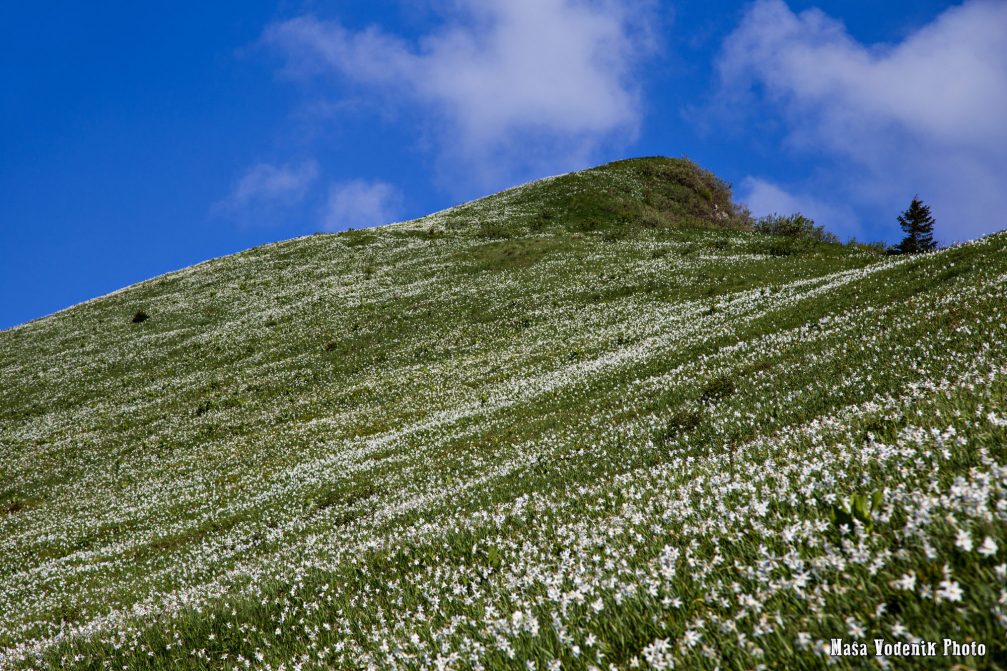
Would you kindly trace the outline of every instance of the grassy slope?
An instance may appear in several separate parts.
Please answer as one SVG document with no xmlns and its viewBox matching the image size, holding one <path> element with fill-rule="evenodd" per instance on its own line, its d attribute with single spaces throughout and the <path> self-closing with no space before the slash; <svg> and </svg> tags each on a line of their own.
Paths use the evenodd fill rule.
<svg viewBox="0 0 1007 671">
<path fill-rule="evenodd" d="M 1007 406 L 1007 237 L 1000 235 L 924 257 L 890 259 L 855 248 L 780 249 L 778 242 L 736 230 L 724 185 L 686 163 L 649 159 L 548 180 L 406 224 L 270 245 L 173 273 L 0 335 L 0 666 L 229 667 L 246 659 L 258 666 L 383 667 L 515 668 L 561 660 L 563 668 L 642 666 L 824 666 L 818 642 L 864 629 L 864 638 L 977 638 L 989 647 L 983 665 L 1007 654 L 1003 562 L 1007 547 Z M 843 508 L 854 494 L 878 498 L 875 508 L 845 534 Z M 130 322 L 138 308 L 152 317 L 141 325 Z M 978 552 L 988 536 L 997 553 Z"/>
</svg>

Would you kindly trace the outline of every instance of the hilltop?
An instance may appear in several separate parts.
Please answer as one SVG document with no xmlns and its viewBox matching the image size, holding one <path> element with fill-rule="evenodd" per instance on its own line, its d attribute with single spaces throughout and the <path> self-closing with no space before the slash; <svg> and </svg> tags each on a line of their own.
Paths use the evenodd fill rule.
<svg viewBox="0 0 1007 671">
<path fill-rule="evenodd" d="M 750 231 L 726 184 L 687 160 L 634 159 L 529 184 L 410 222 L 267 245 L 171 273 L 0 334 L 0 668 L 327 668 L 653 668 L 825 668 L 830 638 L 976 640 L 987 646 L 986 662 L 1004 658 L 1007 492 L 1007 236 L 1000 234 L 928 255 L 891 257 L 851 244 L 790 245 Z M 968 660 L 916 660 L 921 667 Z"/>
</svg>

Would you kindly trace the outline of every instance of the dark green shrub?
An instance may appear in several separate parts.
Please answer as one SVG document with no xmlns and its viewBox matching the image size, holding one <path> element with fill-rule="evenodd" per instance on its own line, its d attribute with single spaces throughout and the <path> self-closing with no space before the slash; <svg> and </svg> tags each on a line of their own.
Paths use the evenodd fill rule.
<svg viewBox="0 0 1007 671">
<path fill-rule="evenodd" d="M 13 514 L 21 511 L 28 507 L 28 503 L 23 499 L 15 498 L 0 505 L 0 512 L 7 514 Z"/>
<path fill-rule="evenodd" d="M 772 214 L 759 218 L 755 223 L 753 229 L 757 233 L 798 239 L 818 243 L 840 244 L 839 238 L 834 234 L 815 224 L 813 220 L 798 212 L 788 216 L 783 216 L 776 214 Z"/>
<path fill-rule="evenodd" d="M 810 241 L 799 238 L 793 238 L 781 237 L 772 239 L 761 246 L 760 251 L 771 256 L 782 257 L 799 254 L 810 250 L 812 245 Z"/>
<path fill-rule="evenodd" d="M 149 319 L 149 315 L 143 310 L 139 310 L 132 316 L 132 323 L 137 324 L 147 321 Z"/>
<path fill-rule="evenodd" d="M 368 245 L 377 240 L 377 236 L 363 231 L 355 231 L 350 229 L 339 235 L 344 240 L 344 244 L 349 247 L 360 247 Z"/>
<path fill-rule="evenodd" d="M 542 217 L 538 217 L 531 220 L 528 225 L 528 231 L 531 233 L 540 233 L 545 230 L 547 224 L 547 220 Z"/>
<path fill-rule="evenodd" d="M 337 505 L 352 506 L 375 496 L 378 492 L 369 482 L 361 481 L 350 481 L 341 483 L 328 485 L 318 492 L 314 500 L 314 507 L 318 509 L 326 509 Z"/>
<path fill-rule="evenodd" d="M 736 383 L 728 376 L 722 375 L 715 378 L 709 383 L 704 388 L 701 394 L 701 401 L 716 401 L 736 393 Z"/>
<path fill-rule="evenodd" d="M 677 437 L 695 430 L 699 427 L 703 420 L 703 416 L 700 412 L 693 410 L 680 410 L 669 419 L 661 436 L 661 442 L 666 443 L 673 442 Z"/>
<path fill-rule="evenodd" d="M 868 242 L 860 242 L 855 237 L 851 237 L 849 241 L 845 244 L 849 247 L 853 247 L 865 252 L 879 254 L 885 254 L 888 248 L 886 244 L 880 241 Z"/>
<path fill-rule="evenodd" d="M 636 231 L 635 227 L 628 223 L 612 226 L 604 230 L 601 237 L 604 242 L 617 242 L 632 237 Z"/>
<path fill-rule="evenodd" d="M 512 237 L 512 232 L 501 220 L 492 220 L 479 222 L 479 235 L 484 238 L 493 239 L 504 239 Z"/>
</svg>

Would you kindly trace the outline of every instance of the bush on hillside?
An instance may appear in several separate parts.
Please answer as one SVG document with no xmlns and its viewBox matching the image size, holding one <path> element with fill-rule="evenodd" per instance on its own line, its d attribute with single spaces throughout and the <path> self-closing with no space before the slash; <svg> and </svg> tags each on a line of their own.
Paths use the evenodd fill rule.
<svg viewBox="0 0 1007 671">
<path fill-rule="evenodd" d="M 132 323 L 137 324 L 141 323 L 148 320 L 149 316 L 146 312 L 142 310 L 138 310 L 132 317 Z"/>
<path fill-rule="evenodd" d="M 877 254 L 885 254 L 888 248 L 886 244 L 880 241 L 866 242 L 860 242 L 854 236 L 845 244 L 849 247 L 854 247 L 866 252 Z"/>
<path fill-rule="evenodd" d="M 682 435 L 692 432 L 702 424 L 703 419 L 703 415 L 699 412 L 695 410 L 680 410 L 669 419 L 659 437 L 661 443 L 668 444 L 673 442 Z"/>
<path fill-rule="evenodd" d="M 491 219 L 489 220 L 484 220 L 479 223 L 479 235 L 484 238 L 491 239 L 506 239 L 512 237 L 513 231 L 502 221 L 498 219 Z"/>
<path fill-rule="evenodd" d="M 718 401 L 734 394 L 737 390 L 737 386 L 734 380 L 730 377 L 726 375 L 720 375 L 709 382 L 703 389 L 699 400 L 705 402 Z"/>
<path fill-rule="evenodd" d="M 840 240 L 836 235 L 828 231 L 822 226 L 816 225 L 814 221 L 800 213 L 795 213 L 788 216 L 783 216 L 774 213 L 760 218 L 756 220 L 753 229 L 757 233 L 800 239 L 812 242 L 839 244 Z"/>
</svg>

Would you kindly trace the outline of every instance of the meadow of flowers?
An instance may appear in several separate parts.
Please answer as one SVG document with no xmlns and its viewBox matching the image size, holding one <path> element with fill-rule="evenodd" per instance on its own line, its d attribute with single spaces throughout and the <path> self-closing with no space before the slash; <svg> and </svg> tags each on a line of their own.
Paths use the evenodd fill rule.
<svg viewBox="0 0 1007 671">
<path fill-rule="evenodd" d="M 820 244 L 781 253 L 762 236 L 718 224 L 720 203 L 698 228 L 699 204 L 679 213 L 689 225 L 668 225 L 660 210 L 628 211 L 624 204 L 652 193 L 647 176 L 624 170 L 553 178 L 411 222 L 269 245 L 169 274 L 0 334 L 0 669 L 495 669 L 1004 668 L 1007 649 L 1007 234 L 916 257 L 887 257 L 867 248 Z M 870 643 L 953 639 L 984 644 L 986 656 L 832 658 L 828 642 L 836 637 Z M 613 220 L 565 217 L 565 203 L 621 193 Z"/>
</svg>

